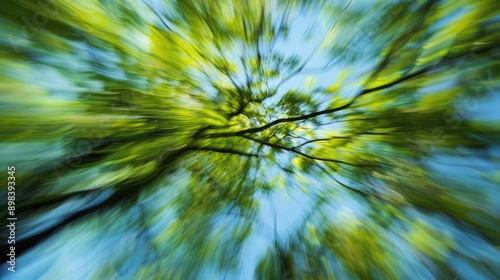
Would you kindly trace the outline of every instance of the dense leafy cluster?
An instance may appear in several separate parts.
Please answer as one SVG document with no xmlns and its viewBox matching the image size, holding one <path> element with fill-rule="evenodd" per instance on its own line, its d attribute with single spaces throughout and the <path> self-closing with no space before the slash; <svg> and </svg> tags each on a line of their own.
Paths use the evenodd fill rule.
<svg viewBox="0 0 500 280">
<path fill-rule="evenodd" d="M 18 271 L 28 279 L 42 275 L 55 279 L 69 271 L 50 268 L 67 254 L 80 257 L 80 262 L 63 262 L 81 278 L 106 279 L 238 279 L 488 279 L 500 274 L 500 216 L 499 189 L 500 121 L 497 109 L 500 80 L 500 8 L 496 0 L 420 1 L 173 1 L 22 0 L 5 2 L 1 11 L 0 100 L 2 166 L 16 165 L 17 218 L 22 222 L 16 247 L 24 266 Z M 300 209 L 292 222 L 292 208 Z M 0 177 L 6 183 L 6 171 Z"/>
</svg>

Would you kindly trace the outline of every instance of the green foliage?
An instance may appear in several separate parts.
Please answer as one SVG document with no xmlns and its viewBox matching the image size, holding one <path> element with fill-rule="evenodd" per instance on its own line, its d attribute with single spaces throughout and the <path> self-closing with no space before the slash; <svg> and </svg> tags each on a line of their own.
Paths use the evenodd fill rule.
<svg viewBox="0 0 500 280">
<path fill-rule="evenodd" d="M 85 246 L 102 248 L 99 266 L 87 269 L 81 277 L 140 279 L 211 279 L 239 277 L 243 267 L 250 266 L 257 279 L 352 279 L 493 278 L 499 274 L 500 208 L 498 201 L 500 128 L 498 114 L 487 107 L 498 101 L 500 40 L 499 5 L 495 0 L 425 1 L 149 1 L 22 1 L 7 1 L 1 11 L 0 104 L 2 166 L 16 166 L 16 214 L 26 235 L 16 241 L 17 253 L 22 256 L 53 246 L 71 250 L 80 239 Z M 292 225 L 280 223 L 280 215 L 264 213 L 265 205 L 283 191 L 291 197 L 299 189 L 303 215 Z M 259 239 L 264 218 L 273 215 L 274 226 L 265 230 L 268 244 L 259 249 L 252 243 Z M 249 262 L 244 254 L 248 248 L 264 251 Z M 42 219 L 54 220 L 33 233 Z M 102 245 L 92 243 L 89 236 L 103 239 Z M 6 172 L 0 178 L 7 183 Z"/>
</svg>

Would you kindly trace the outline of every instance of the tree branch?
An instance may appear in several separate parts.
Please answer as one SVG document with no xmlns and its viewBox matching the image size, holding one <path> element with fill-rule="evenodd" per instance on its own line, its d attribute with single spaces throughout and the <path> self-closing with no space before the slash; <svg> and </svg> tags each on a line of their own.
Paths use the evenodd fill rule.
<svg viewBox="0 0 500 280">
<path fill-rule="evenodd" d="M 155 171 L 146 181 L 138 182 L 134 181 L 126 184 L 117 189 L 113 194 L 95 205 L 78 210 L 66 216 L 56 223 L 48 228 L 27 237 L 19 240 L 16 245 L 17 253 L 21 255 L 35 247 L 66 226 L 82 218 L 92 214 L 98 211 L 104 210 L 121 204 L 122 205 L 131 200 L 139 194 L 141 190 L 155 182 L 170 171 L 172 170 L 167 167 L 187 153 L 196 149 L 196 148 L 188 146 L 178 150 L 164 158 L 159 166 Z M 9 244 L 1 244 L 0 248 L 5 251 Z M 7 261 L 6 256 L 2 260 Z"/>
<path fill-rule="evenodd" d="M 200 138 L 218 138 L 238 136 L 242 136 L 246 134 L 259 132 L 276 125 L 283 123 L 300 121 L 344 110 L 348 108 L 356 102 L 358 98 L 364 95 L 386 89 L 408 80 L 419 76 L 437 68 L 442 67 L 471 55 L 478 54 L 489 51 L 496 47 L 488 47 L 480 50 L 455 57 L 446 61 L 438 62 L 394 81 L 377 87 L 364 89 L 355 96 L 347 103 L 338 107 L 315 112 L 304 115 L 294 117 L 278 119 L 259 127 L 251 128 L 233 132 L 212 133 L 204 136 L 200 136 Z"/>
<path fill-rule="evenodd" d="M 341 186 L 362 196 L 363 197 L 367 198 L 371 197 L 375 197 L 379 199 L 381 198 L 376 195 L 377 194 L 368 193 L 362 190 L 351 187 L 341 182 L 331 174 L 322 166 L 321 165 L 317 165 L 321 170 L 324 173 L 322 174 L 327 174 L 328 176 L 329 177 Z"/>
<path fill-rule="evenodd" d="M 347 109 L 360 97 L 367 94 L 385 89 L 412 78 L 416 77 L 425 73 L 429 71 L 432 67 L 426 67 L 426 68 L 392 82 L 378 87 L 366 89 L 363 90 L 358 94 L 349 102 L 341 106 L 335 108 L 323 110 L 300 116 L 295 117 L 278 119 L 262 126 L 254 128 L 251 128 L 235 132 L 216 133 L 210 134 L 203 136 L 206 138 L 218 138 L 225 137 L 240 136 L 251 133 L 259 132 L 271 127 L 277 125 L 281 123 L 293 122 L 310 119 L 318 116 L 332 113 Z"/>
<path fill-rule="evenodd" d="M 334 162 L 335 163 L 348 165 L 356 167 L 364 167 L 373 166 L 375 165 L 360 164 L 362 165 L 347 162 L 339 160 L 326 158 L 316 157 L 306 154 L 295 149 L 280 145 L 271 143 L 258 139 L 248 136 L 242 135 L 241 137 L 245 138 L 250 140 L 270 147 L 284 150 L 295 153 L 307 158 L 314 160 L 330 162 Z"/>
<path fill-rule="evenodd" d="M 322 138 L 309 140 L 298 145 L 292 148 L 299 148 L 305 145 L 315 142 L 324 141 L 328 141 L 334 139 L 348 139 L 353 138 L 350 136 L 333 136 L 335 137 L 326 138 Z"/>
<path fill-rule="evenodd" d="M 191 150 L 194 151 L 208 151 L 222 153 L 233 154 L 242 156 L 255 157 L 261 157 L 261 155 L 256 154 L 248 153 L 241 151 L 234 150 L 227 148 L 206 147 L 191 147 Z"/>
</svg>

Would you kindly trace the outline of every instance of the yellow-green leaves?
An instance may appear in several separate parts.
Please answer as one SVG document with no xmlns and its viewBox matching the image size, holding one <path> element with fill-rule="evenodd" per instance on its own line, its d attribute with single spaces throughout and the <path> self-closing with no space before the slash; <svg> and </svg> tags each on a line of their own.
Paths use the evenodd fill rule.
<svg viewBox="0 0 500 280">
<path fill-rule="evenodd" d="M 34 262 L 31 267 L 59 267 L 49 262 L 58 258 L 96 260 L 77 271 L 73 278 L 113 278 L 107 270 L 121 271 L 117 278 L 192 279 L 252 278 L 251 270 L 258 279 L 372 279 L 485 278 L 495 278 L 500 254 L 495 244 L 500 243 L 497 190 L 499 180 L 497 95 L 499 82 L 499 7 L 496 0 L 386 1 L 195 1 L 167 0 L 111 1 L 107 0 L 49 1 L 6 0 L 0 11 L 0 47 L 0 161 L 3 166 L 16 166 L 16 215 L 22 218 L 23 238 L 16 240 L 16 255 Z M 13 174 L 0 173 L 4 193 L 13 192 Z M 33 256 L 43 252 L 43 265 Z M 50 270 L 43 277 L 58 279 Z M 37 270 L 25 277 L 40 278 Z"/>
<path fill-rule="evenodd" d="M 412 224 L 412 228 L 410 231 L 405 237 L 412 246 L 426 255 L 434 259 L 441 261 L 446 261 L 448 255 L 450 251 L 454 245 L 454 241 L 450 234 L 434 228 L 422 220 L 417 220 Z"/>
</svg>

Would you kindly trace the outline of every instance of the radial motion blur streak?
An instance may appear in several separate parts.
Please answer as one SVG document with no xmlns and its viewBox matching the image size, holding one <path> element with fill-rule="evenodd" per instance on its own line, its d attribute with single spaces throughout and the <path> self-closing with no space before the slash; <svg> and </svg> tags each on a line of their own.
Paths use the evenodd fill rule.
<svg viewBox="0 0 500 280">
<path fill-rule="evenodd" d="M 500 5 L 497 0 L 356 0 L 341 1 L 185 0 L 4 0 L 0 13 L 0 165 L 2 229 L 0 278 L 6 279 L 475 279 L 500 279 Z"/>
</svg>

